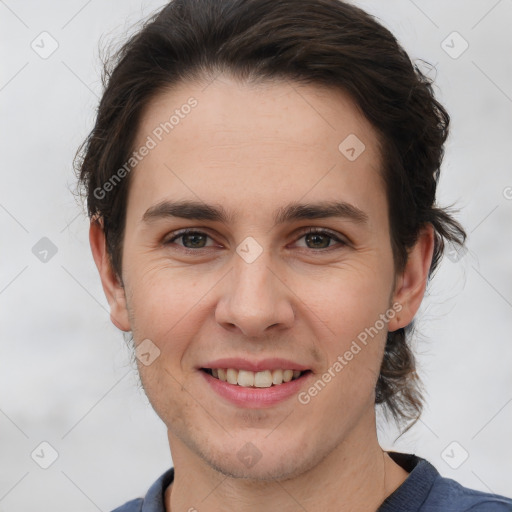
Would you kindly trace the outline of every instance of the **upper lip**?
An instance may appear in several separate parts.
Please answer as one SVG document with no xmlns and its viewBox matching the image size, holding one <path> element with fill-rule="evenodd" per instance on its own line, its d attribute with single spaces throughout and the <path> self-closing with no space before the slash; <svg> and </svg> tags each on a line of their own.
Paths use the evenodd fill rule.
<svg viewBox="0 0 512 512">
<path fill-rule="evenodd" d="M 204 363 L 199 368 L 217 369 L 220 368 L 230 368 L 255 372 L 267 370 L 281 369 L 285 370 L 287 369 L 303 371 L 309 370 L 309 367 L 303 365 L 293 361 L 281 358 L 270 358 L 257 361 L 251 360 L 244 358 L 223 358 Z"/>
</svg>

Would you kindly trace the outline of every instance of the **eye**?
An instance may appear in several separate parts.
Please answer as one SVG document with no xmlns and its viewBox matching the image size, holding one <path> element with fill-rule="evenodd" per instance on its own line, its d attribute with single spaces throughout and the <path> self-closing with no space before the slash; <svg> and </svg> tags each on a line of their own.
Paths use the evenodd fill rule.
<svg viewBox="0 0 512 512">
<path fill-rule="evenodd" d="M 307 232 L 303 232 L 301 237 L 297 240 L 304 238 L 307 244 L 311 244 L 312 246 L 306 248 L 319 249 L 327 249 L 332 245 L 331 242 L 333 239 L 343 246 L 347 244 L 336 235 L 332 232 L 321 228 L 308 228 Z"/>
<path fill-rule="evenodd" d="M 181 239 L 182 244 L 177 244 L 181 246 L 185 249 L 192 250 L 202 249 L 213 246 L 206 246 L 207 240 L 212 238 L 209 235 L 201 231 L 190 229 L 184 229 L 174 234 L 171 238 L 164 240 L 163 245 L 170 245 Z M 333 240 L 344 246 L 347 244 L 331 231 L 319 228 L 308 228 L 297 240 L 304 238 L 307 244 L 306 248 L 323 250 L 332 246 Z"/>
<path fill-rule="evenodd" d="M 189 229 L 185 229 L 178 232 L 171 238 L 164 241 L 163 244 L 168 245 L 172 244 L 176 240 L 180 239 L 183 243 L 183 247 L 187 249 L 201 249 L 207 247 L 205 244 L 207 238 L 211 238 L 210 236 L 203 232 Z"/>
</svg>

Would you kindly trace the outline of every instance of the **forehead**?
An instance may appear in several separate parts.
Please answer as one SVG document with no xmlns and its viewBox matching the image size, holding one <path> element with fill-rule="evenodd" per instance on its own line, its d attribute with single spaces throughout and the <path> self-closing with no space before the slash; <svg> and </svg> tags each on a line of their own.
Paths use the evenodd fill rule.
<svg viewBox="0 0 512 512">
<path fill-rule="evenodd" d="M 211 83 L 183 83 L 154 97 L 142 116 L 135 142 L 135 149 L 150 144 L 152 148 L 132 172 L 131 197 L 136 193 L 139 203 L 152 204 L 169 196 L 200 199 L 214 196 L 216 202 L 228 201 L 241 207 L 271 202 L 273 197 L 295 201 L 307 194 L 308 201 L 317 198 L 336 200 L 338 192 L 352 190 L 352 200 L 357 203 L 365 193 L 384 193 L 380 176 L 380 154 L 378 137 L 374 129 L 347 94 L 335 89 L 286 81 L 277 81 L 254 84 L 241 83 L 223 74 Z"/>
<path fill-rule="evenodd" d="M 325 134 L 330 132 L 336 150 L 338 139 L 353 134 L 371 145 L 378 144 L 377 134 L 354 101 L 342 90 L 315 84 L 306 85 L 283 79 L 253 83 L 241 82 L 227 75 L 221 75 L 210 82 L 181 83 L 162 91 L 152 98 L 142 115 L 136 138 L 136 145 L 142 144 L 147 135 L 153 133 L 157 139 L 178 140 L 181 134 L 186 139 L 185 126 L 195 131 L 194 136 L 199 137 L 208 129 L 232 130 L 230 136 L 234 141 L 256 136 L 263 140 L 294 142 L 305 148 L 324 146 L 318 142 L 326 142 Z M 209 132 L 208 140 L 214 141 L 217 134 Z"/>
</svg>

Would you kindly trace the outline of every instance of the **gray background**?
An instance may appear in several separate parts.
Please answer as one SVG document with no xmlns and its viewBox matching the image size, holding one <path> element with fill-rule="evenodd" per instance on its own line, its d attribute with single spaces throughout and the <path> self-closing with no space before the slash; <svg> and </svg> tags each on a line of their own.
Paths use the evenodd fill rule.
<svg viewBox="0 0 512 512">
<path fill-rule="evenodd" d="M 107 511 L 140 494 L 171 464 L 165 429 L 140 389 L 122 335 L 111 325 L 106 302 L 88 245 L 88 222 L 70 191 L 75 187 L 71 164 L 75 151 L 93 125 L 95 106 L 101 93 L 98 42 L 122 41 L 134 23 L 164 4 L 158 1 L 125 0 L 0 1 L 1 72 L 0 79 L 1 130 L 0 250 L 0 511 Z M 512 314 L 512 165 L 509 158 L 512 132 L 512 1 L 369 0 L 356 3 L 378 17 L 398 38 L 413 59 L 424 59 L 437 67 L 437 95 L 452 115 L 452 128 L 444 162 L 438 203 L 462 208 L 458 217 L 469 232 L 468 251 L 458 262 L 445 258 L 428 292 L 418 318 L 418 333 L 415 344 L 428 402 L 423 417 L 412 430 L 395 441 L 398 431 L 382 423 L 379 434 L 382 447 L 419 454 L 437 467 L 441 474 L 473 488 L 512 496 L 512 346 L 511 342 Z M 46 236 L 58 251 L 43 258 L 38 241 Z M 31 46 L 34 40 L 39 52 L 51 50 L 52 38 L 59 44 L 55 52 L 43 59 Z M 52 450 L 40 442 L 48 442 L 59 456 L 47 470 L 39 466 L 51 462 Z M 466 40 L 469 46 L 460 56 Z"/>
</svg>

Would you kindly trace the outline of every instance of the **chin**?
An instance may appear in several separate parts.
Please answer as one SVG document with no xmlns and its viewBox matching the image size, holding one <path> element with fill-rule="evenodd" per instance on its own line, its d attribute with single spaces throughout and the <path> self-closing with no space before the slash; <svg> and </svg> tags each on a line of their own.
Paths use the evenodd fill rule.
<svg viewBox="0 0 512 512">
<path fill-rule="evenodd" d="M 215 449 L 214 452 L 202 453 L 201 456 L 206 463 L 215 470 L 227 477 L 257 482 L 282 481 L 295 477 L 308 470 L 320 461 L 321 456 L 310 458 L 301 443 L 297 442 L 295 446 L 289 446 L 284 443 L 269 442 L 269 439 L 261 438 L 253 442 L 245 440 L 241 441 L 231 440 L 231 444 L 222 448 Z M 232 448 L 233 444 L 238 448 Z"/>
<path fill-rule="evenodd" d="M 282 481 L 293 478 L 302 472 L 303 470 L 295 464 L 288 461 L 283 461 L 282 457 L 278 460 L 271 460 L 263 461 L 263 457 L 251 467 L 246 467 L 237 460 L 230 459 L 223 456 L 220 460 L 208 461 L 211 467 L 220 473 L 230 478 L 243 479 L 253 483 L 261 482 Z"/>
</svg>

